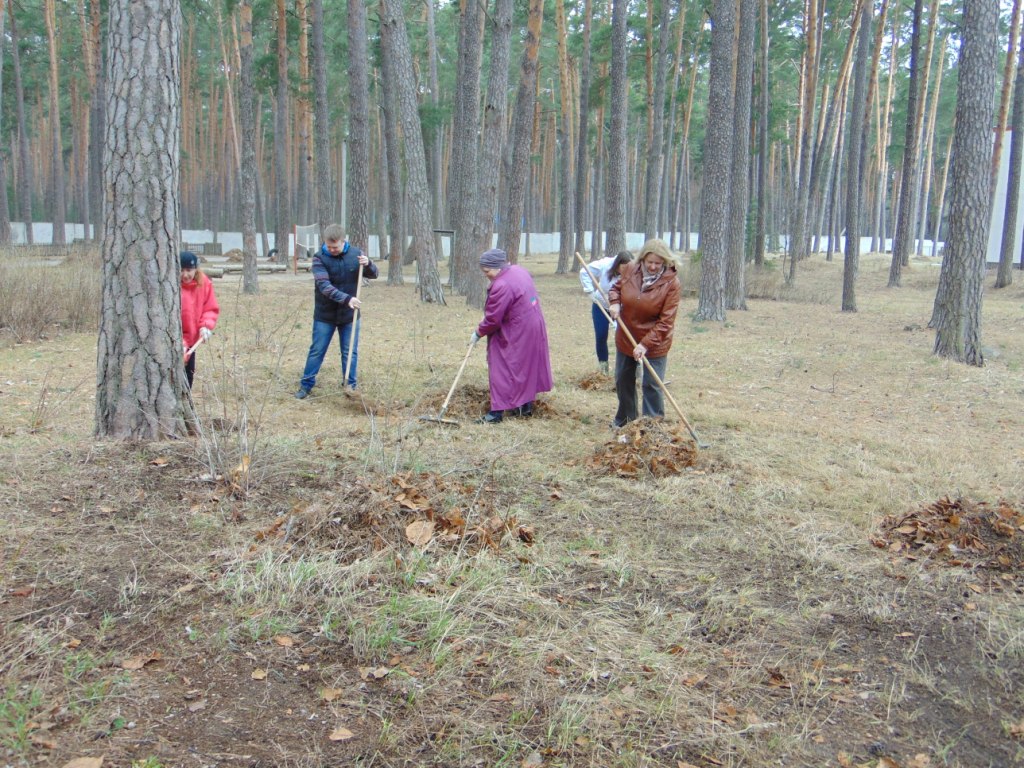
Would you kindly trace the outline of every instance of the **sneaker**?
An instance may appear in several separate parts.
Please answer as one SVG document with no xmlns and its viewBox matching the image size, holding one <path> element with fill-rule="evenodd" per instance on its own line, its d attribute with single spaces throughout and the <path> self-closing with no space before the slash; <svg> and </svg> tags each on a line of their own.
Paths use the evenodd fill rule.
<svg viewBox="0 0 1024 768">
<path fill-rule="evenodd" d="M 295 393 L 295 398 L 301 400 L 307 398 L 311 392 L 309 390 L 304 388 L 299 388 Z"/>
<path fill-rule="evenodd" d="M 476 420 L 476 423 L 496 424 L 503 421 L 503 411 L 491 411 Z"/>
<path fill-rule="evenodd" d="M 605 375 L 609 375 L 609 363 L 606 359 L 605 361 L 599 361 L 599 372 Z"/>
</svg>

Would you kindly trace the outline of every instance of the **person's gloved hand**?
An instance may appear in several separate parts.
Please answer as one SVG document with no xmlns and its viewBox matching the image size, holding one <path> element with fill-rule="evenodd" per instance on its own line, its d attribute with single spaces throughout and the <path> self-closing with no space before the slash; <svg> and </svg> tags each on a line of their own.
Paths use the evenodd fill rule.
<svg viewBox="0 0 1024 768">
<path fill-rule="evenodd" d="M 474 331 L 471 338 L 471 344 L 475 344 L 481 337 L 478 331 L 474 330 Z"/>
<path fill-rule="evenodd" d="M 201 338 L 203 342 L 207 342 L 213 334 L 212 330 L 206 327 L 200 327 L 199 332 Z"/>
</svg>

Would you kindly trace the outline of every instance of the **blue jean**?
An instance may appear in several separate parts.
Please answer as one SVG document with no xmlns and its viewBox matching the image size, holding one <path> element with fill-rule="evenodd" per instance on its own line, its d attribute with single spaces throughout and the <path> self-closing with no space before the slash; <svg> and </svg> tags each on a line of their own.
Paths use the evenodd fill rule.
<svg viewBox="0 0 1024 768">
<path fill-rule="evenodd" d="M 596 347 L 596 353 L 598 361 L 602 363 L 607 362 L 609 358 L 608 337 L 610 326 L 610 322 L 601 308 L 597 303 L 592 302 L 592 316 L 595 335 Z"/>
<path fill-rule="evenodd" d="M 617 350 L 616 358 L 615 377 L 616 390 L 618 397 L 618 408 L 614 422 L 617 427 L 638 418 L 636 396 L 636 378 L 638 370 L 643 364 L 631 357 Z M 663 393 L 652 376 L 648 375 L 645 370 L 642 387 L 642 411 L 644 416 L 657 417 L 664 417 L 664 402 Z M 668 355 L 658 358 L 647 358 L 649 362 L 660 378 L 664 381 Z"/>
<path fill-rule="evenodd" d="M 304 371 L 300 386 L 307 391 L 312 389 L 336 329 L 339 335 L 341 358 L 341 370 L 343 376 L 349 351 L 349 344 L 352 333 L 352 323 L 340 326 L 314 319 L 312 330 L 312 341 L 310 346 Z M 356 325 L 351 364 L 347 385 L 353 389 L 356 385 L 358 353 L 359 331 L 360 323 L 357 319 Z"/>
</svg>

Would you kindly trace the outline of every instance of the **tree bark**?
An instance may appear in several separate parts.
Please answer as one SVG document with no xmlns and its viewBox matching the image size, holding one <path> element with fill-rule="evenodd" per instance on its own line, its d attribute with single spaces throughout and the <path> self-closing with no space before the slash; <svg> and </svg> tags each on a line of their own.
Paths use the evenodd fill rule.
<svg viewBox="0 0 1024 768">
<path fill-rule="evenodd" d="M 589 130 L 589 98 L 591 63 L 591 32 L 593 15 L 592 0 L 584 0 L 581 65 L 579 93 L 579 109 L 578 132 L 576 150 L 576 184 L 574 222 L 576 235 L 575 242 L 575 251 L 583 255 L 587 252 L 585 241 L 586 222 L 588 142 Z M 596 233 L 592 233 L 592 237 L 596 237 Z"/>
<path fill-rule="evenodd" d="M 63 160 L 63 147 L 59 98 L 60 94 L 59 65 L 60 54 L 57 42 L 57 28 L 55 0 L 45 0 L 44 4 L 49 55 L 49 112 L 51 151 L 51 172 L 49 180 L 52 204 L 51 212 L 52 220 L 52 242 L 56 245 L 65 245 L 66 201 L 65 195 L 66 177 Z"/>
<path fill-rule="evenodd" d="M 530 179 L 530 156 L 533 142 L 534 126 L 534 108 L 536 101 L 538 59 L 543 17 L 543 0 L 529 0 L 526 41 L 521 63 L 520 81 L 512 117 L 510 141 L 512 148 L 510 163 L 505 172 L 505 185 L 508 190 L 506 213 L 503 223 L 499 247 L 505 250 L 511 263 L 517 263 L 523 225 L 525 196 Z"/>
<path fill-rule="evenodd" d="M 572 241 L 574 201 L 572 137 L 571 88 L 568 66 L 567 35 L 564 4 L 559 0 L 555 5 L 559 70 L 560 117 L 556 133 L 559 147 L 559 184 L 558 188 L 560 237 L 559 242 L 559 255 L 556 267 L 556 274 L 565 274 L 574 264 L 572 253 L 573 245 Z"/>
<path fill-rule="evenodd" d="M 482 16 L 480 4 L 484 0 L 463 0 L 460 21 L 456 88 L 453 121 L 453 145 L 458 149 L 453 154 L 450 169 L 450 190 L 447 208 L 450 216 L 451 226 L 455 233 L 449 270 L 452 289 L 458 292 L 464 292 L 475 269 L 472 236 L 473 219 L 475 212 L 471 202 L 476 197 L 473 188 L 477 178 L 477 152 L 478 148 L 480 79 L 482 48 Z"/>
<path fill-rule="evenodd" d="M 288 106 L 289 102 L 288 83 L 287 17 L 285 0 L 277 0 L 277 71 L 274 152 L 275 164 L 275 178 L 274 195 L 276 202 L 275 245 L 278 260 L 286 264 L 291 264 L 294 256 L 289 247 L 289 236 L 292 230 L 290 207 L 290 175 L 288 171 L 288 149 L 290 143 L 288 139 Z"/>
<path fill-rule="evenodd" d="M 419 289 L 421 301 L 445 304 L 443 291 L 438 272 L 430 215 L 430 197 L 426 171 L 426 162 L 416 94 L 416 81 L 401 0 L 381 0 L 381 30 L 383 55 L 392 57 L 396 72 L 397 92 L 404 141 L 409 198 L 413 254 L 418 266 Z"/>
<path fill-rule="evenodd" d="M 761 36 L 759 48 L 760 83 L 758 133 L 758 155 L 756 209 L 756 216 L 753 259 L 756 267 L 760 268 L 764 265 L 767 236 L 767 210 L 768 190 L 767 177 L 768 155 L 768 123 L 770 118 L 769 79 L 768 66 L 769 58 L 768 9 L 769 0 L 760 0 L 760 30 Z"/>
<path fill-rule="evenodd" d="M 696 320 L 725 321 L 725 273 L 729 247 L 729 228 L 731 197 L 729 187 L 731 175 L 735 124 L 733 118 L 735 101 L 733 39 L 735 23 L 735 5 L 733 0 L 715 0 L 712 21 L 707 127 L 704 142 L 704 179 L 700 223 L 701 275 Z"/>
<path fill-rule="evenodd" d="M 369 100 L 367 30 L 366 9 L 363 0 L 348 0 L 348 28 L 349 122 L 348 153 L 349 164 L 347 180 L 348 206 L 347 228 L 349 241 L 364 251 L 368 253 L 369 221 L 369 203 L 368 196 L 370 143 L 369 130 Z"/>
<path fill-rule="evenodd" d="M 313 16 L 311 33 L 314 98 L 314 166 L 316 197 L 316 213 L 321 239 L 324 228 L 336 220 L 334 213 L 330 151 L 330 127 L 328 97 L 326 52 L 323 27 L 324 23 L 323 0 L 312 0 L 311 10 Z"/>
<path fill-rule="evenodd" d="M 670 21 L 670 0 L 661 0 L 661 14 L 659 23 L 658 50 L 654 72 L 653 97 L 652 102 L 651 141 L 648 147 L 644 197 L 644 222 L 645 240 L 658 236 L 658 215 L 660 208 L 660 194 L 662 187 L 662 156 L 664 136 L 665 93 L 669 55 L 671 26 Z"/>
<path fill-rule="evenodd" d="M 18 176 L 17 181 L 20 216 L 25 226 L 26 244 L 33 244 L 34 240 L 32 228 L 32 180 L 31 176 L 32 164 L 28 140 L 27 123 L 25 115 L 24 97 L 19 48 L 19 38 L 13 0 L 8 0 L 7 5 L 10 23 L 12 71 L 14 81 L 18 134 Z"/>
<path fill-rule="evenodd" d="M 868 107 L 866 94 L 868 61 L 871 45 L 871 4 L 864 1 L 861 12 L 861 22 L 857 31 L 858 39 L 857 55 L 854 67 L 854 86 L 850 109 L 846 188 L 844 265 L 843 275 L 842 312 L 857 312 L 856 281 L 858 275 L 861 232 L 863 179 L 863 160 L 867 137 L 867 126 L 863 118 Z"/>
<path fill-rule="evenodd" d="M 611 110 L 610 128 L 608 140 L 607 191 L 605 210 L 606 234 L 605 253 L 614 254 L 626 248 L 626 220 L 628 167 L 627 158 L 627 94 L 628 0 L 612 0 L 611 67 L 611 81 L 608 99 Z"/>
<path fill-rule="evenodd" d="M 253 64 L 253 39 L 252 35 L 253 9 L 250 0 L 242 0 L 239 7 L 241 23 L 239 48 L 240 68 L 240 80 L 238 97 L 241 139 L 241 154 L 240 167 L 243 261 L 243 294 L 255 294 L 259 292 L 257 261 L 256 230 L 256 178 L 257 174 L 255 144 L 256 121 L 254 105 Z"/>
<path fill-rule="evenodd" d="M 737 55 L 732 158 L 729 249 L 726 264 L 725 309 L 746 310 L 745 291 L 745 272 L 747 233 L 747 219 L 749 208 L 750 134 L 751 124 L 752 87 L 755 35 L 756 0 L 739 0 L 740 10 Z"/>
<path fill-rule="evenodd" d="M 1022 36 L 1020 50 L 1018 54 L 1016 80 L 1014 87 L 1013 110 L 1011 125 L 1012 132 L 1009 159 L 1009 173 L 1005 203 L 999 265 L 994 288 L 1003 288 L 1012 284 L 1012 267 L 1016 237 L 1022 156 L 1024 158 L 1024 36 Z"/>
<path fill-rule="evenodd" d="M 994 112 L 994 98 L 997 63 L 996 55 L 997 5 L 989 0 L 965 0 L 962 24 L 956 118 L 951 173 L 949 236 L 935 306 L 935 354 L 975 366 L 985 364 L 981 344 L 981 309 L 990 213 L 990 160 L 992 145 L 991 129 Z"/>
<path fill-rule="evenodd" d="M 496 0 L 494 26 L 491 42 L 490 70 L 483 114 L 483 133 L 479 156 L 476 206 L 471 237 L 471 249 L 478 255 L 491 247 L 494 230 L 494 217 L 500 179 L 501 153 L 505 138 L 506 106 L 509 75 L 513 0 Z M 486 296 L 486 279 L 478 268 L 472 267 L 467 270 L 465 282 L 466 301 L 469 306 L 482 309 Z"/>
<path fill-rule="evenodd" d="M 103 245 L 103 283 L 98 347 L 95 428 L 96 436 L 129 439 L 154 440 L 183 435 L 192 413 L 186 388 L 181 331 L 179 265 L 177 249 L 180 130 L 179 51 L 181 20 L 179 4 L 171 0 L 116 0 L 109 5 L 109 66 L 104 184 L 108 192 Z"/>
<path fill-rule="evenodd" d="M 905 138 L 902 166 L 902 177 L 894 242 L 888 283 L 889 287 L 899 287 L 901 283 L 901 272 L 910 250 L 912 235 L 914 230 L 913 213 L 914 199 L 916 195 L 918 140 L 917 122 L 919 109 L 918 105 L 919 99 L 920 41 L 922 21 L 922 0 L 915 0 L 914 5 L 911 40 L 910 67 Z"/>
</svg>

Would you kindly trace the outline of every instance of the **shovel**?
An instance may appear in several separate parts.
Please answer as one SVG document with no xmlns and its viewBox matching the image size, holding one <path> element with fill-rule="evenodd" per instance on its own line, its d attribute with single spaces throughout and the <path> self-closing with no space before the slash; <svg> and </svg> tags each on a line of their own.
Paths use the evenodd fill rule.
<svg viewBox="0 0 1024 768">
<path fill-rule="evenodd" d="M 708 448 L 709 444 L 702 441 L 686 418 L 681 409 L 664 383 L 644 354 L 641 358 L 644 364 L 646 372 L 650 374 L 663 393 L 668 399 L 696 445 L 701 449 Z M 579 252 L 575 252 L 575 256 L 587 271 L 596 289 L 600 291 L 606 302 L 608 302 L 608 296 L 601 287 L 599 282 L 583 259 Z M 632 334 L 620 316 L 619 323 L 630 343 L 635 349 L 637 342 Z M 614 321 L 602 305 L 598 305 L 610 323 Z"/>
<path fill-rule="evenodd" d="M 474 339 L 470 344 L 459 368 L 454 380 L 440 409 L 437 416 L 421 416 L 419 420 L 428 422 L 459 426 L 459 422 L 451 419 L 445 419 L 444 415 L 449 405 L 451 399 L 476 343 Z"/>
</svg>

